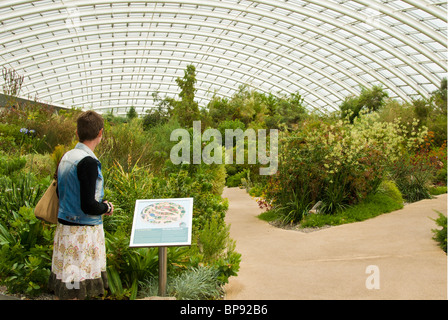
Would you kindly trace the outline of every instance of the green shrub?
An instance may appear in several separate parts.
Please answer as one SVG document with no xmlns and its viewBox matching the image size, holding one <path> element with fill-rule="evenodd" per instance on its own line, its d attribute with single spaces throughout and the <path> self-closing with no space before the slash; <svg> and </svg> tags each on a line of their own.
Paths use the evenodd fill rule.
<svg viewBox="0 0 448 320">
<path fill-rule="evenodd" d="M 6 135 L 14 138 L 14 144 L 9 144 L 13 148 L 12 152 L 30 153 L 34 152 L 39 153 L 48 153 L 52 151 L 56 145 L 61 144 L 69 145 L 75 137 L 76 127 L 76 118 L 81 111 L 75 109 L 67 110 L 60 110 L 58 114 L 54 113 L 54 109 L 46 108 L 36 104 L 29 103 L 27 104 L 17 104 L 17 108 L 9 108 L 0 113 L 0 132 L 8 131 Z M 3 144 L 0 138 L 0 147 Z M 2 141 L 7 143 L 12 141 Z"/>
<path fill-rule="evenodd" d="M 193 232 L 191 248 L 169 248 L 168 261 L 168 271 L 172 277 L 183 272 L 185 268 L 196 267 L 205 263 L 217 270 L 219 282 L 225 283 L 229 277 L 235 275 L 239 268 L 240 256 L 235 250 L 229 238 L 228 228 L 223 221 L 228 206 L 227 202 L 219 196 L 224 184 L 223 165 L 215 166 L 199 166 L 181 165 L 177 166 L 167 161 L 164 172 L 166 176 L 154 175 L 149 167 L 141 167 L 135 165 L 127 171 L 118 163 L 105 170 L 107 173 L 105 197 L 114 203 L 115 208 L 114 215 L 104 218 L 104 226 L 107 233 L 108 263 L 108 273 L 112 279 L 111 294 L 116 299 L 127 299 L 135 297 L 140 283 L 148 280 L 157 273 L 157 260 L 150 257 L 157 257 L 157 250 L 148 248 L 132 249 L 127 248 L 131 229 L 135 203 L 136 199 L 174 198 L 193 197 L 194 201 L 193 214 Z"/>
<path fill-rule="evenodd" d="M 111 128 L 105 131 L 104 139 L 98 147 L 96 152 L 104 167 L 109 167 L 118 162 L 125 170 L 129 170 L 138 163 L 141 166 L 145 166 L 149 164 L 151 159 L 151 154 L 153 150 L 151 147 L 154 140 L 143 129 L 141 119 L 135 118 L 126 123 L 109 127 Z"/>
<path fill-rule="evenodd" d="M 324 193 L 321 204 L 319 208 L 319 212 L 323 214 L 332 213 L 342 210 L 347 207 L 347 200 L 350 196 L 350 182 L 351 174 L 341 171 L 333 175 L 332 181 L 327 184 L 325 193 Z M 304 209 L 308 210 L 308 207 Z M 304 213 L 308 213 L 305 210 Z"/>
<path fill-rule="evenodd" d="M 393 181 L 389 180 L 383 180 L 378 189 L 378 193 L 383 194 L 389 197 L 398 203 L 403 203 L 403 198 L 401 193 L 396 185 Z"/>
<path fill-rule="evenodd" d="M 424 159 L 424 156 L 418 154 L 412 155 L 407 154 L 394 162 L 391 171 L 391 176 L 402 194 L 405 200 L 409 202 L 413 202 L 431 198 L 431 195 L 429 191 L 430 184 L 435 175 L 436 169 L 433 165 Z"/>
<path fill-rule="evenodd" d="M 218 273 L 217 270 L 211 267 L 192 267 L 175 276 L 167 278 L 167 295 L 176 297 L 179 300 L 216 300 L 220 298 L 223 293 L 223 290 L 217 277 Z M 153 278 L 143 283 L 139 296 L 143 297 L 158 296 L 158 287 L 157 278 Z"/>
<path fill-rule="evenodd" d="M 33 208 L 49 184 L 48 178 L 38 181 L 32 173 L 26 173 L 22 170 L 25 163 L 25 157 L 18 158 L 2 158 L 1 165 L 2 174 L 0 181 L 0 284 L 5 286 L 10 293 L 20 293 L 32 296 L 45 292 L 50 272 L 51 262 L 51 251 L 53 240 L 53 226 L 46 225 L 34 217 Z"/>
<path fill-rule="evenodd" d="M 430 194 L 433 195 L 438 195 L 442 194 L 447 193 L 447 186 L 437 186 L 435 187 L 430 187 L 429 190 Z"/>
<path fill-rule="evenodd" d="M 10 176 L 15 172 L 19 171 L 25 167 L 26 162 L 26 158 L 21 156 L 17 157 L 12 157 L 4 156 L 0 155 L 0 175 Z"/>
<path fill-rule="evenodd" d="M 222 226 L 219 220 L 213 217 L 205 224 L 199 235 L 198 243 L 200 247 L 200 249 L 204 256 L 204 260 L 206 262 L 215 260 L 221 253 L 225 249 L 228 238 L 228 227 Z"/>
<path fill-rule="evenodd" d="M 43 140 L 39 138 L 35 129 L 28 128 L 23 126 L 7 124 L 0 123 L 0 134 L 2 138 L 0 145 L 4 144 L 2 149 L 12 154 L 17 153 L 22 155 L 31 152 L 35 152 L 39 150 L 40 146 L 43 142 Z"/>
<path fill-rule="evenodd" d="M 16 214 L 10 215 L 8 223 L 0 223 L 0 284 L 5 285 L 9 293 L 22 293 L 32 296 L 37 295 L 46 291 L 48 279 L 50 274 L 54 226 L 48 226 L 35 218 L 33 209 L 28 207 L 21 207 Z"/>
<path fill-rule="evenodd" d="M 170 141 L 170 136 L 172 131 L 176 129 L 180 128 L 180 124 L 174 119 L 170 119 L 166 123 L 155 126 L 147 130 L 147 136 L 152 144 L 151 151 L 148 155 L 148 160 L 154 173 L 160 174 L 166 165 L 167 158 L 169 159 L 171 150 L 173 146 L 177 144 L 177 141 Z"/>
<path fill-rule="evenodd" d="M 244 131 L 246 128 L 245 124 L 239 120 L 226 120 L 219 123 L 218 129 L 220 132 L 222 137 L 225 137 L 225 130 L 228 129 L 235 130 L 240 129 Z"/>
<path fill-rule="evenodd" d="M 303 227 L 321 227 L 325 225 L 337 225 L 361 221 L 372 218 L 381 214 L 391 212 L 403 208 L 403 202 L 392 186 L 392 188 L 384 192 L 378 192 L 369 196 L 358 204 L 349 207 L 334 214 L 309 214 L 301 221 L 300 226 Z"/>
<path fill-rule="evenodd" d="M 27 172 L 33 173 L 37 179 L 41 179 L 45 178 L 49 176 L 53 177 L 56 167 L 51 157 L 48 153 L 44 154 L 39 154 L 35 153 L 33 154 L 28 154 L 25 156 L 26 162 L 24 169 Z"/>
<path fill-rule="evenodd" d="M 192 268 L 180 274 L 178 277 L 174 278 L 168 286 L 167 290 L 179 300 L 214 300 L 219 299 L 222 293 L 222 289 L 218 280 L 218 272 L 214 268 L 204 267 L 200 267 L 196 268 Z"/>
<path fill-rule="evenodd" d="M 105 169 L 105 181 L 106 185 L 105 198 L 114 203 L 114 213 L 111 217 L 106 217 L 104 226 L 106 230 L 112 231 L 119 224 L 121 229 L 129 233 L 132 226 L 132 220 L 134 211 L 135 201 L 139 199 L 150 199 L 153 195 L 153 184 L 155 179 L 148 167 L 140 167 L 135 165 L 127 172 L 118 162 L 111 167 Z"/>
<path fill-rule="evenodd" d="M 146 115 L 143 118 L 143 123 L 142 123 L 144 130 L 148 130 L 154 127 L 165 124 L 169 121 L 169 116 L 168 111 L 162 108 L 162 107 L 158 107 L 156 108 L 152 108 L 146 111 Z"/>
<path fill-rule="evenodd" d="M 137 296 L 138 288 L 138 282 L 147 280 L 153 277 L 157 274 L 158 258 L 157 248 L 129 248 L 129 234 L 120 229 L 114 233 L 106 232 L 106 239 L 107 265 L 107 271 L 109 282 L 109 288 L 111 296 L 115 299 L 133 299 Z"/>
<path fill-rule="evenodd" d="M 28 174 L 21 172 L 11 179 L 0 179 L 0 223 L 3 222 L 8 225 L 12 215 L 16 215 L 21 207 L 25 206 L 33 208 L 37 203 L 50 183 L 49 180 L 42 180 L 42 183 L 38 183 L 32 174 Z"/>
<path fill-rule="evenodd" d="M 446 252 L 447 252 L 447 216 L 438 211 L 436 211 L 439 215 L 438 219 L 434 220 L 439 227 L 443 227 L 440 229 L 433 229 L 432 231 L 434 234 L 433 239 L 438 242 L 440 247 Z"/>
<path fill-rule="evenodd" d="M 278 221 L 281 219 L 281 216 L 274 210 L 263 211 L 260 215 L 256 216 L 261 220 L 269 222 Z"/>
<path fill-rule="evenodd" d="M 248 174 L 248 170 L 244 170 L 242 171 L 237 173 L 233 175 L 227 177 L 226 182 L 226 186 L 229 187 L 237 187 L 242 185 L 242 179 L 246 178 Z"/>
<path fill-rule="evenodd" d="M 19 136 L 20 132 L 20 126 L 16 125 L 12 125 L 8 123 L 0 123 L 0 150 L 13 154 L 20 152 L 20 143 L 21 141 Z"/>
<path fill-rule="evenodd" d="M 361 202 L 376 191 L 387 174 L 386 170 L 391 162 L 400 161 L 405 150 L 415 150 L 422 141 L 426 131 L 417 127 L 418 122 L 413 123 L 411 127 L 412 131 L 409 138 L 407 129 L 397 123 L 386 123 L 378 121 L 378 113 L 361 114 L 353 120 L 353 124 L 347 121 L 316 120 L 305 122 L 300 130 L 282 133 L 279 140 L 279 167 L 276 175 L 270 176 L 266 189 L 266 200 L 282 216 L 285 223 L 298 223 L 311 207 L 319 201 L 323 202 L 320 209 L 324 213 L 335 213 L 349 206 Z"/>
<path fill-rule="evenodd" d="M 263 195 L 264 191 L 264 189 L 262 185 L 260 184 L 255 184 L 250 188 L 249 193 L 250 195 L 254 197 L 261 197 Z"/>
<path fill-rule="evenodd" d="M 216 214 L 200 230 L 196 230 L 193 234 L 192 246 L 187 253 L 189 260 L 188 266 L 193 267 L 207 266 L 213 268 L 217 271 L 217 275 L 220 285 L 224 285 L 231 276 L 236 276 L 241 262 L 241 254 L 235 251 L 236 243 L 230 237 L 229 231 L 230 227 Z"/>
</svg>

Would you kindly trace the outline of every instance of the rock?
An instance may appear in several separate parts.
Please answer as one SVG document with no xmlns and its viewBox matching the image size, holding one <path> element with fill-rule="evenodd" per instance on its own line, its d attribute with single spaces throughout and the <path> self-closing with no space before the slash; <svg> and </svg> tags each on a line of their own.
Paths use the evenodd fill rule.
<svg viewBox="0 0 448 320">
<path fill-rule="evenodd" d="M 318 210 L 321 205 L 322 205 L 322 201 L 318 201 L 312 208 L 313 209 L 309 210 L 309 213 L 314 214 L 319 214 L 319 211 Z"/>
</svg>

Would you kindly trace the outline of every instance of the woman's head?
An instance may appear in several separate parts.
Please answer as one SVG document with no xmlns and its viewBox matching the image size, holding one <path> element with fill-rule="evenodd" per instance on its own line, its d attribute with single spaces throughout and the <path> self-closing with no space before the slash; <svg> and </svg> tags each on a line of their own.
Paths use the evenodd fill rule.
<svg viewBox="0 0 448 320">
<path fill-rule="evenodd" d="M 89 141 L 93 140 L 97 138 L 101 130 L 104 126 L 104 121 L 101 115 L 93 111 L 89 110 L 89 111 L 84 112 L 78 117 L 77 122 L 77 132 L 78 138 L 80 142 Z"/>
</svg>

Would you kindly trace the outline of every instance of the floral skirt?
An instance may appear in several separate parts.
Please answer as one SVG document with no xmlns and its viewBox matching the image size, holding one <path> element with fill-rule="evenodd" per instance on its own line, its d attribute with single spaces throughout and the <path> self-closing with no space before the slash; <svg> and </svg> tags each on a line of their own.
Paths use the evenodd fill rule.
<svg viewBox="0 0 448 320">
<path fill-rule="evenodd" d="M 71 226 L 58 223 L 55 233 L 52 262 L 52 268 L 49 283 L 49 289 L 60 299 L 84 299 L 87 297 L 96 297 L 104 294 L 104 289 L 108 287 L 106 269 L 106 257 L 104 231 L 102 224 L 93 226 Z"/>
</svg>

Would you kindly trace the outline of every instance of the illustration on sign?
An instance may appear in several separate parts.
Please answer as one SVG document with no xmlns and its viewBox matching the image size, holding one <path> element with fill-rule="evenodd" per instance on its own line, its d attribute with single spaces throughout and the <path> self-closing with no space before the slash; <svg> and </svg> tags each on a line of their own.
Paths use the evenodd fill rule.
<svg viewBox="0 0 448 320">
<path fill-rule="evenodd" d="M 192 222 L 193 198 L 177 198 L 175 199 L 161 199 L 137 200 L 135 207 L 132 231 L 131 236 L 130 247 L 172 246 L 176 246 L 191 245 L 191 228 Z"/>
</svg>

